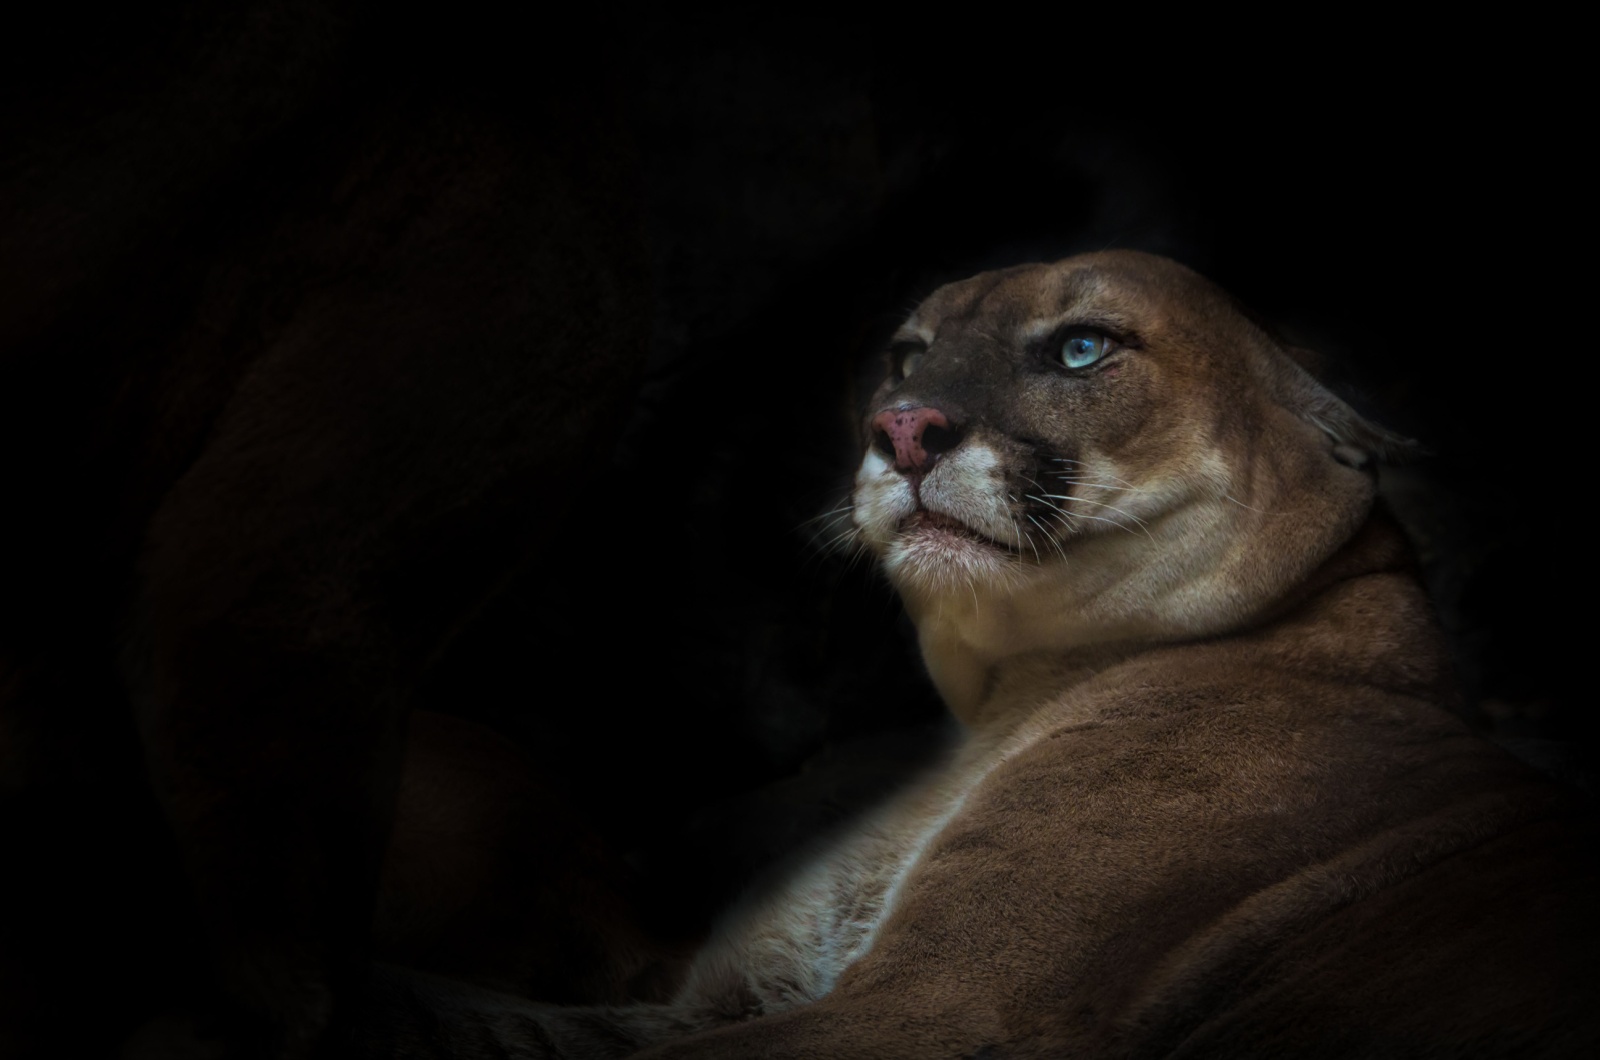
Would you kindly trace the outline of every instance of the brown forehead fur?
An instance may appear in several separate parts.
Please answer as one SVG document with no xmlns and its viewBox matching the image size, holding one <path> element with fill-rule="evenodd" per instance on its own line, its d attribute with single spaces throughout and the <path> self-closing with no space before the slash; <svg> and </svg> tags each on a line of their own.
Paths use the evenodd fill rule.
<svg viewBox="0 0 1600 1060">
<path fill-rule="evenodd" d="M 1118 250 L 1086 254 L 1054 263 L 1020 265 L 985 273 L 940 287 L 917 308 L 898 333 L 898 338 L 930 340 L 930 354 L 957 344 L 985 346 L 992 357 L 1012 356 L 1039 326 L 1095 325 L 1111 329 L 1134 344 L 1140 356 L 1121 368 L 1117 386 L 1100 388 L 1080 403 L 1036 393 L 1006 394 L 1001 426 L 1032 434 L 1021 421 L 1081 420 L 1100 448 L 1143 463 L 1169 460 L 1201 439 L 1232 435 L 1247 445 L 1261 432 L 1262 390 L 1248 385 L 1248 377 L 1261 372 L 1263 359 L 1289 353 L 1244 315 L 1231 297 L 1195 272 L 1171 260 L 1139 252 Z M 919 391 L 944 381 L 932 375 L 905 383 L 905 398 L 914 402 Z M 895 386 L 891 379 L 880 390 L 874 408 L 886 405 Z M 1174 393 L 1194 396 L 1185 402 L 1168 399 Z M 1162 429 L 1153 430 L 1149 417 L 1160 417 Z"/>
<path fill-rule="evenodd" d="M 1078 256 L 1055 263 L 1021 265 L 982 274 L 938 288 L 914 313 L 907 328 L 931 327 L 935 332 L 945 323 L 963 324 L 980 319 L 991 325 L 1020 327 L 1046 313 L 1095 312 L 1096 318 L 1159 331 L 1167 339 L 1205 335 L 1233 338 L 1260 331 L 1239 313 L 1233 300 L 1204 277 L 1169 259 L 1133 251 L 1104 251 Z"/>
</svg>

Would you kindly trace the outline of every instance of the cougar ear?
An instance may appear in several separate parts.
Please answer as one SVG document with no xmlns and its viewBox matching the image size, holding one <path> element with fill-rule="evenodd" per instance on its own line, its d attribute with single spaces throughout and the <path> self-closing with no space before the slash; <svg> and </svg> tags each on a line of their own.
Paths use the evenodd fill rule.
<svg viewBox="0 0 1600 1060">
<path fill-rule="evenodd" d="M 1423 455 L 1424 450 L 1417 442 L 1373 424 L 1325 387 L 1302 365 L 1320 363 L 1320 358 L 1309 350 L 1289 349 L 1286 356 L 1272 358 L 1271 381 L 1272 392 L 1279 404 L 1326 434 L 1333 443 L 1332 455 L 1340 463 L 1358 470 L 1366 470 L 1375 460 L 1395 464 Z"/>
</svg>

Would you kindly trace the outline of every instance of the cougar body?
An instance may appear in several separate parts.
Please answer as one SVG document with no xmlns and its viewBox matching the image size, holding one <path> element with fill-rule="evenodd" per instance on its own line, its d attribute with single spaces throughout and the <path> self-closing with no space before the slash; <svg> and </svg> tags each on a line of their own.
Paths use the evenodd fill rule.
<svg viewBox="0 0 1600 1060">
<path fill-rule="evenodd" d="M 1376 463 L 1410 444 L 1370 424 L 1313 379 L 1291 351 L 1203 278 L 1166 259 L 1114 251 L 986 274 L 937 290 L 900 328 L 866 420 L 850 515 L 855 541 L 875 556 L 915 621 L 929 675 L 967 734 L 960 748 L 908 791 L 732 913 L 669 1004 L 555 1009 L 394 972 L 379 991 L 363 1038 L 374 1056 L 738 1057 L 1579 1056 L 1598 1049 L 1594 837 L 1588 814 L 1542 776 L 1471 733 L 1452 715 L 1449 658 L 1402 533 L 1376 503 Z"/>
</svg>

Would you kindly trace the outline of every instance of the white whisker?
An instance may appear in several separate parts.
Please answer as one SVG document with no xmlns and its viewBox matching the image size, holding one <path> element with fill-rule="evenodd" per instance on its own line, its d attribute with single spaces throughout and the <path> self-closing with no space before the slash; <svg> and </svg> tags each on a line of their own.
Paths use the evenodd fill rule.
<svg viewBox="0 0 1600 1060">
<path fill-rule="evenodd" d="M 1148 526 L 1141 518 L 1113 505 L 1091 499 L 1079 497 L 1074 499 L 1081 503 L 1088 503 L 1111 510 L 1127 517 L 1144 529 L 1148 536 Z"/>
<path fill-rule="evenodd" d="M 1119 476 L 1101 472 L 1097 472 L 1102 476 L 1123 484 L 1129 488 L 1135 488 L 1131 482 Z M 1073 464 L 1080 468 L 1088 468 L 1087 464 L 1078 461 L 1061 458 L 1050 458 L 1056 462 Z M 1060 472 L 1050 472 L 1051 475 L 1064 476 L 1085 473 L 1075 470 Z"/>
<path fill-rule="evenodd" d="M 1014 531 L 1018 536 L 1026 541 L 1035 554 L 1036 562 L 1043 562 L 1030 534 L 1022 531 L 1014 516 L 1010 516 Z"/>
<path fill-rule="evenodd" d="M 1058 474 L 1055 476 L 1072 485 L 1086 485 L 1094 488 L 1127 492 L 1144 493 L 1149 492 L 1143 488 L 1128 486 L 1116 486 L 1085 479 L 1069 478 L 1062 474 Z"/>
<path fill-rule="evenodd" d="M 802 528 L 812 523 L 819 522 L 834 516 L 853 511 L 855 507 L 854 501 L 851 501 L 830 511 L 825 512 L 807 519 L 800 524 Z"/>
<path fill-rule="evenodd" d="M 1029 514 L 1025 516 L 1030 522 L 1034 524 L 1046 538 L 1056 549 L 1059 554 L 1065 559 L 1066 555 L 1059 542 L 1055 538 L 1047 529 Z"/>
<path fill-rule="evenodd" d="M 1074 518 L 1084 519 L 1101 522 L 1114 526 L 1136 536 L 1138 532 L 1122 523 L 1113 519 L 1077 513 Z"/>
</svg>

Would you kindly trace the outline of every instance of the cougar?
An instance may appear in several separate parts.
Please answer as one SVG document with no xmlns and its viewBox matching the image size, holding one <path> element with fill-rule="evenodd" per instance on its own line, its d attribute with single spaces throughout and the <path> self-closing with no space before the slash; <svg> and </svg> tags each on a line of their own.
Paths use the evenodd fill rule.
<svg viewBox="0 0 1600 1060">
<path fill-rule="evenodd" d="M 966 735 L 946 763 L 730 914 L 667 1004 L 557 1009 L 393 970 L 384 975 L 354 1033 L 367 1055 L 762 1058 L 1600 1056 L 1595 844 L 1587 810 L 1455 719 L 1447 651 L 1402 532 L 1376 501 L 1376 464 L 1406 455 L 1411 443 L 1370 423 L 1302 368 L 1303 359 L 1204 278 L 1169 260 L 1131 252 L 1107 252 L 982 274 L 937 290 L 899 328 L 864 424 L 847 536 L 875 557 L 914 621 L 929 676 Z"/>
</svg>

